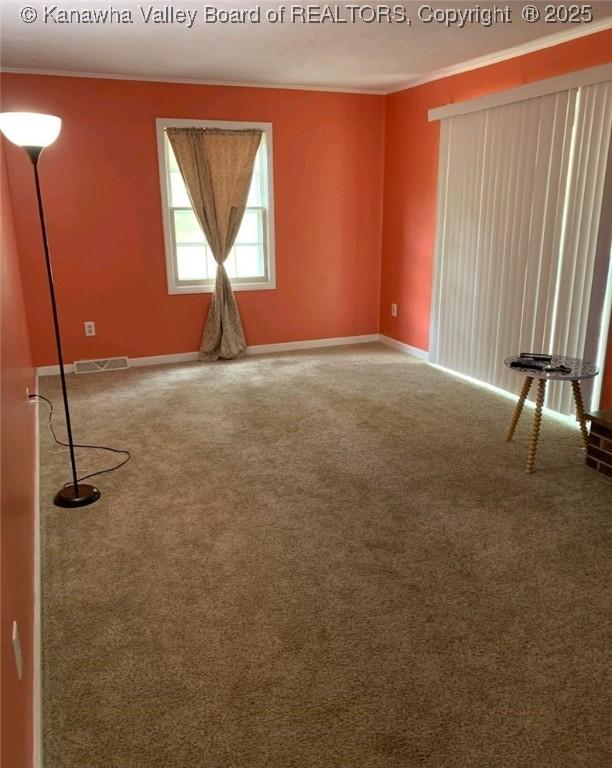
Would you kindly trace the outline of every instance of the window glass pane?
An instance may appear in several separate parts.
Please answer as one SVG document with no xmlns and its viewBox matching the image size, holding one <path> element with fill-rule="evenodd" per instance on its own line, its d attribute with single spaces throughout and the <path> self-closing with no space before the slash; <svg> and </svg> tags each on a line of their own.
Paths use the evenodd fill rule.
<svg viewBox="0 0 612 768">
<path fill-rule="evenodd" d="M 175 227 L 175 238 L 177 243 L 205 243 L 205 238 L 193 210 L 189 209 L 188 210 L 180 209 L 173 211 Z"/>
<path fill-rule="evenodd" d="M 206 257 L 208 270 L 208 274 L 210 279 L 215 279 L 217 270 L 217 265 L 215 261 L 211 251 L 208 245 L 206 245 Z"/>
<path fill-rule="evenodd" d="M 208 279 L 205 255 L 205 249 L 203 245 L 177 245 L 177 271 L 179 280 L 199 280 Z"/>
<path fill-rule="evenodd" d="M 171 196 L 171 206 L 176 207 L 191 207 L 191 203 L 181 175 L 178 171 L 176 172 L 171 172 L 170 177 L 171 188 L 170 192 Z"/>
<path fill-rule="evenodd" d="M 247 207 L 256 207 L 261 205 L 260 194 L 260 177 L 256 170 L 254 171 L 252 179 L 248 197 L 247 202 Z"/>
<path fill-rule="evenodd" d="M 236 239 L 236 245 L 241 244 L 255 244 L 263 241 L 260 232 L 260 221 L 261 209 L 247 209 L 244 214 L 240 229 Z"/>
<path fill-rule="evenodd" d="M 265 134 L 261 140 L 260 146 L 258 150 L 254 164 L 253 174 L 247 202 L 247 206 L 252 207 L 261 207 L 266 205 L 262 195 L 262 182 L 265 177 L 265 163 L 267 160 Z"/>
<path fill-rule="evenodd" d="M 214 282 L 217 267 L 205 237 L 191 208 L 190 200 L 171 147 L 166 137 L 169 179 L 170 213 L 173 219 L 176 248 L 176 258 L 177 278 L 182 281 L 205 281 Z M 265 224 L 265 210 L 268 204 L 267 195 L 267 155 L 264 135 L 256 157 L 249 192 L 247 205 L 236 241 L 225 263 L 225 268 L 230 279 L 266 278 L 266 269 L 264 243 L 266 239 Z"/>
<path fill-rule="evenodd" d="M 171 171 L 179 171 L 178 165 L 176 159 L 172 146 L 166 135 L 166 142 L 168 158 L 168 163 Z"/>
<path fill-rule="evenodd" d="M 237 245 L 235 249 L 236 251 L 236 277 L 244 278 L 253 277 L 265 277 L 263 251 L 263 247 L 259 245 Z"/>
<path fill-rule="evenodd" d="M 225 269 L 227 273 L 230 278 L 234 278 L 237 276 L 236 263 L 236 258 L 235 260 L 236 252 L 236 247 L 234 246 L 231 250 L 224 264 Z"/>
</svg>

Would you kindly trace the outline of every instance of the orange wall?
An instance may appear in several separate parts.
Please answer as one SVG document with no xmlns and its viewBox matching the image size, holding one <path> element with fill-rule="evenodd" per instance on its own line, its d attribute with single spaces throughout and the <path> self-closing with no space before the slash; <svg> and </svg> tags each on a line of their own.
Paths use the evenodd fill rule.
<svg viewBox="0 0 612 768">
<path fill-rule="evenodd" d="M 209 300 L 209 295 L 168 296 L 166 284 L 154 118 L 158 116 L 267 121 L 274 123 L 277 290 L 237 294 L 249 344 L 374 333 L 380 331 L 414 346 L 427 349 L 432 275 L 439 123 L 427 123 L 427 109 L 612 60 L 612 32 L 607 32 L 384 97 L 268 89 L 161 84 L 91 79 L 3 75 L 3 109 L 51 112 L 64 118 L 62 135 L 41 159 L 41 172 L 68 360 L 118 354 L 144 356 L 196 350 Z M 13 210 L 10 205 L 2 160 L 1 386 L 2 680 L 2 764 L 24 768 L 31 762 L 33 592 L 34 408 L 25 401 L 25 386 L 34 387 L 33 366 L 55 363 L 47 292 L 29 163 L 20 149 L 6 146 Z M 24 681 L 16 680 L 9 631 L 14 618 L 19 621 L 24 657 Z M 612 336 L 604 391 L 606 404 L 612 405 Z M 84 338 L 83 321 L 96 320 L 98 336 Z M 23 284 L 32 349 L 30 354 L 20 273 L 27 277 Z M 390 318 L 390 302 L 399 303 L 399 317 Z M 19 243 L 18 264 L 13 218 Z"/>
<path fill-rule="evenodd" d="M 28 768 L 31 764 L 32 706 L 33 568 L 34 537 L 35 407 L 26 401 L 26 386 L 34 392 L 35 382 L 27 331 L 19 265 L 3 155 L 0 159 L 1 184 L 0 195 L 0 259 L 0 277 L 1 327 L 0 346 L 1 468 L 0 485 L 1 507 L 1 690 L 1 764 L 9 768 Z M 18 620 L 23 656 L 23 679 L 19 682 L 16 672 L 11 641 L 12 620 Z"/>
<path fill-rule="evenodd" d="M 277 290 L 236 293 L 247 339 L 250 345 L 374 333 L 378 331 L 382 217 L 382 186 L 385 97 L 292 90 L 167 84 L 111 80 L 3 74 L 2 109 L 49 112 L 63 117 L 61 137 L 41 156 L 40 168 L 67 360 L 124 354 L 133 357 L 193 351 L 198 348 L 210 294 L 167 295 L 155 125 L 156 116 L 273 122 Z M 28 280 L 25 287 L 34 359 L 37 366 L 56 362 L 30 171 L 19 149 L 9 147 L 7 153 L 17 236 Z M 96 321 L 97 337 L 84 337 L 83 322 Z"/>
<path fill-rule="evenodd" d="M 40 160 L 60 304 L 67 359 L 125 354 L 134 357 L 196 350 L 209 301 L 207 294 L 167 295 L 154 121 L 157 116 L 270 121 L 274 124 L 277 290 L 237 293 L 249 345 L 380 332 L 427 350 L 432 279 L 439 124 L 426 121 L 428 108 L 479 96 L 611 60 L 612 32 L 608 31 L 384 97 L 272 89 L 185 85 L 3 74 L 3 109 L 30 109 L 57 113 L 65 120 L 61 136 Z M 7 149 L 18 241 L 28 276 L 26 295 L 35 364 L 43 365 L 55 362 L 51 329 L 44 311 L 47 298 L 29 169 L 16 148 Z M 88 339 L 83 332 L 84 320 L 96 320 L 98 336 Z M 390 317 L 391 301 L 399 305 L 398 318 Z M 612 389 L 612 376 L 607 376 L 606 393 Z"/>
<path fill-rule="evenodd" d="M 383 247 L 380 332 L 413 346 L 427 350 L 429 346 L 429 329 L 432 283 L 439 140 L 439 122 L 428 123 L 428 109 L 446 104 L 466 100 L 550 77 L 612 61 L 612 31 L 609 30 L 563 44 L 475 70 L 429 83 L 388 96 L 386 106 Z M 607 374 L 605 404 L 612 406 L 612 374 Z M 390 317 L 391 302 L 398 304 L 398 317 Z M 612 353 L 609 346 L 607 370 L 612 369 Z"/>
</svg>

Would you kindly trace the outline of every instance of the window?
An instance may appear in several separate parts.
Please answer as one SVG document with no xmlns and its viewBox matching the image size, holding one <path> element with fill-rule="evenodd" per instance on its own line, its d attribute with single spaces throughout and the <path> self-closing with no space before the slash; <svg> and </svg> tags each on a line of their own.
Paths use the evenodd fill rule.
<svg viewBox="0 0 612 768">
<path fill-rule="evenodd" d="M 274 226 L 272 180 L 272 126 L 268 123 L 254 123 L 157 119 L 157 125 L 161 191 L 169 293 L 213 292 L 217 266 L 205 236 L 191 206 L 188 194 L 166 133 L 167 127 L 209 127 L 234 129 L 257 128 L 263 131 L 261 143 L 256 156 L 247 205 L 238 235 L 224 265 L 234 290 L 274 289 Z"/>
<path fill-rule="evenodd" d="M 603 362 L 606 335 L 605 288 L 609 256 L 609 240 L 600 234 L 610 138 L 612 82 L 599 82 L 444 118 L 441 125 L 435 274 L 431 322 L 430 361 L 512 393 L 519 378 L 503 364 L 507 356 L 534 350 Z M 547 387 L 546 406 L 566 415 L 573 413 L 572 390 L 559 381 Z M 598 391 L 585 389 L 593 408 L 597 407 Z"/>
</svg>

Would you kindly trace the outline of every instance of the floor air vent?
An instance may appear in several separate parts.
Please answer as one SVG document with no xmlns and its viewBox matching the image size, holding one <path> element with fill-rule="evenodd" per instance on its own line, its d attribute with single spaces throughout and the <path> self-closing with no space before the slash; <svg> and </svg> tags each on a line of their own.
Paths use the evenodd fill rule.
<svg viewBox="0 0 612 768">
<path fill-rule="evenodd" d="M 74 366 L 74 372 L 79 374 L 84 373 L 90 373 L 111 370 L 119 370 L 129 368 L 127 357 L 114 357 L 116 358 L 111 358 L 96 360 L 87 360 L 75 361 Z"/>
</svg>

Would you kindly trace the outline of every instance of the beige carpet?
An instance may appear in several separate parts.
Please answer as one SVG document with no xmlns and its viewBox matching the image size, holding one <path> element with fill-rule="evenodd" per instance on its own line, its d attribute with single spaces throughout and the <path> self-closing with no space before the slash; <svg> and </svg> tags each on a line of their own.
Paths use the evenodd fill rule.
<svg viewBox="0 0 612 768">
<path fill-rule="evenodd" d="M 600 768 L 611 764 L 611 572 L 612 484 L 583 466 L 577 431 L 545 417 L 536 475 L 522 474 L 531 413 L 526 411 L 513 444 L 503 442 L 513 403 L 383 347 L 372 345 L 332 351 L 249 358 L 237 362 L 144 368 L 70 378 L 77 439 L 129 447 L 134 457 L 124 470 L 99 478 L 104 497 L 95 505 L 75 512 L 56 508 L 49 501 L 60 482 L 69 480 L 65 455 L 53 445 L 42 421 L 44 552 L 44 720 L 46 768 L 522 768 Z M 57 380 L 41 379 L 42 390 L 60 405 Z M 106 466 L 109 457 L 86 455 L 81 469 Z"/>
</svg>

